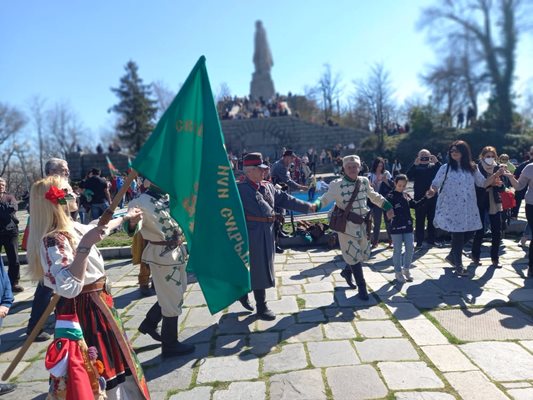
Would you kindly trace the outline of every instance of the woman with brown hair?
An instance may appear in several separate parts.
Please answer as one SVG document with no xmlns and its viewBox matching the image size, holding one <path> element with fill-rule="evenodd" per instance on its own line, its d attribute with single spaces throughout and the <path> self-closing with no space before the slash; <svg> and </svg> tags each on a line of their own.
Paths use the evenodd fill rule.
<svg viewBox="0 0 533 400">
<path fill-rule="evenodd" d="M 376 157 L 373 162 L 368 177 L 369 181 L 372 186 L 373 190 L 383 196 L 387 196 L 394 188 L 394 184 L 392 181 L 392 176 L 389 171 L 385 167 L 385 160 L 381 157 Z M 372 248 L 376 248 L 378 244 L 382 218 L 384 213 L 382 209 L 374 205 L 373 204 L 371 209 L 374 226 L 372 236 Z M 390 235 L 390 222 L 385 217 L 385 224 L 390 248 L 392 245 L 392 239 Z"/>
<path fill-rule="evenodd" d="M 435 227 L 450 232 L 452 237 L 452 247 L 450 253 L 445 260 L 456 268 L 458 275 L 463 276 L 468 275 L 466 269 L 463 268 L 462 253 L 464 246 L 472 236 L 474 232 L 482 228 L 479 212 L 476 200 L 476 186 L 484 188 L 490 185 L 504 173 L 500 168 L 496 173 L 485 179 L 473 162 L 469 145 L 460 139 L 450 145 L 448 152 L 449 162 L 441 167 L 433 180 L 429 195 L 439 192 L 438 195 L 435 217 L 433 222 Z"/>
<path fill-rule="evenodd" d="M 492 184 L 484 188 L 476 188 L 477 199 L 477 203 L 482 224 L 482 228 L 475 232 L 472 249 L 472 261 L 475 266 L 480 265 L 480 251 L 485 229 L 485 214 L 489 215 L 491 234 L 491 254 L 492 266 L 495 268 L 502 268 L 499 264 L 499 247 L 501 242 L 502 222 L 502 202 L 500 193 L 506 189 L 500 177 L 496 177 Z M 482 149 L 477 166 L 477 168 L 482 175 L 487 178 L 497 172 L 499 168 L 496 148 L 492 146 L 487 146 Z"/>
</svg>

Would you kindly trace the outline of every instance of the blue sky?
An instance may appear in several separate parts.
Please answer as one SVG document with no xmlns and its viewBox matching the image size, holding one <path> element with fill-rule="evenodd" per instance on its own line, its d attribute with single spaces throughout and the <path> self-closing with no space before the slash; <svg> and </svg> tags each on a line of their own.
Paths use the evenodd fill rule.
<svg viewBox="0 0 533 400">
<path fill-rule="evenodd" d="M 346 96 L 353 91 L 352 80 L 364 78 L 373 62 L 383 62 L 389 72 L 399 100 L 424 92 L 418 76 L 436 59 L 424 33 L 417 31 L 415 25 L 422 7 L 434 3 L 430 0 L 322 1 L 315 0 L 255 1 L 222 0 L 218 1 L 123 0 L 103 1 L 32 0 L 10 1 L 0 1 L 0 101 L 26 109 L 30 98 L 36 94 L 46 99 L 50 105 L 60 101 L 70 103 L 85 126 L 96 136 L 111 126 L 112 116 L 106 112 L 118 100 L 109 88 L 117 86 L 126 62 L 132 58 L 139 66 L 139 73 L 145 82 L 162 81 L 173 90 L 177 90 L 200 55 L 205 54 L 213 91 L 217 92 L 222 82 L 227 84 L 233 94 L 248 95 L 253 66 L 253 39 L 256 19 L 261 19 L 266 30 L 274 61 L 272 75 L 276 90 L 281 93 L 303 93 L 304 87 L 316 84 L 326 62 L 343 77 Z M 533 72 L 530 68 L 533 40 L 524 38 L 519 45 L 516 88 L 519 92 L 527 84 L 533 87 Z"/>
</svg>

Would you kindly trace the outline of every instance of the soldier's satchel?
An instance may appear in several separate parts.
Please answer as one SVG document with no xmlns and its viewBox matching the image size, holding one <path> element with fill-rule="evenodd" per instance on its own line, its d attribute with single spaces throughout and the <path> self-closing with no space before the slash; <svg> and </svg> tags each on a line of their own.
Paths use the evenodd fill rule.
<svg viewBox="0 0 533 400">
<path fill-rule="evenodd" d="M 338 208 L 336 204 L 330 216 L 329 228 L 337 232 L 345 233 L 348 220 L 356 224 L 361 224 L 365 222 L 363 217 L 348 210 L 351 210 L 353 202 L 354 202 L 360 188 L 360 180 L 358 179 L 353 192 L 345 209 Z"/>
</svg>

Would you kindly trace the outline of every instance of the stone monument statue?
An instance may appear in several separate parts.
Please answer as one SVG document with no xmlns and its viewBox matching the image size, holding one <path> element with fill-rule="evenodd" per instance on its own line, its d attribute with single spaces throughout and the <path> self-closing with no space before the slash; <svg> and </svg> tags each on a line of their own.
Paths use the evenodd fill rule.
<svg viewBox="0 0 533 400">
<path fill-rule="evenodd" d="M 252 78 L 250 94 L 251 99 L 258 100 L 261 98 L 266 101 L 274 97 L 275 93 L 274 86 L 270 73 L 271 68 L 273 65 L 273 60 L 268 43 L 265 30 L 261 21 L 256 21 L 255 43 L 253 60 L 255 68 Z"/>
</svg>

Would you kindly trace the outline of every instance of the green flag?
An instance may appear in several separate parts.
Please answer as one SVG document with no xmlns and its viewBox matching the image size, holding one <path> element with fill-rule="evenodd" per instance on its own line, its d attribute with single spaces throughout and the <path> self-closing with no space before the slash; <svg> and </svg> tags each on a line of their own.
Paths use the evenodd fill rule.
<svg viewBox="0 0 533 400">
<path fill-rule="evenodd" d="M 133 162 L 133 168 L 170 195 L 170 213 L 181 226 L 187 238 L 190 255 L 187 269 L 195 274 L 206 299 L 210 312 L 215 313 L 225 308 L 250 290 L 248 239 L 242 205 L 228 158 L 203 56 L 198 61 L 177 95 L 158 123 L 155 129 Z"/>
</svg>

